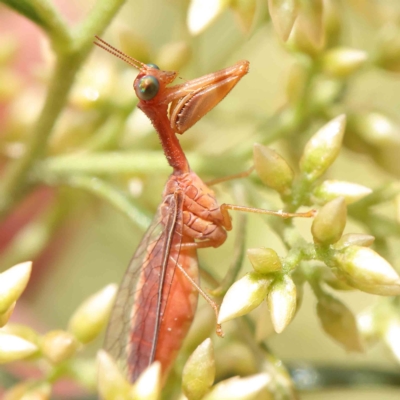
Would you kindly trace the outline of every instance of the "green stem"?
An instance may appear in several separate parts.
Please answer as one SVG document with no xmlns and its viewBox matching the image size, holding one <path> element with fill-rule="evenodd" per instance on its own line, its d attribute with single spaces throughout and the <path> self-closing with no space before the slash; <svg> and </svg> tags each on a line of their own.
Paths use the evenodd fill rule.
<svg viewBox="0 0 400 400">
<path fill-rule="evenodd" d="M 115 187 L 100 179 L 87 176 L 76 176 L 68 179 L 63 182 L 61 181 L 57 182 L 57 184 L 65 184 L 75 188 L 79 188 L 94 194 L 99 197 L 105 200 L 121 212 L 132 222 L 141 229 L 143 230 L 147 229 L 151 222 L 151 218 L 145 210 L 140 208 L 137 204 L 134 204 L 134 200 L 122 192 L 116 189 Z"/>
<path fill-rule="evenodd" d="M 58 57 L 45 102 L 41 112 L 34 126 L 27 144 L 25 154 L 18 160 L 9 166 L 5 172 L 2 185 L 0 189 L 0 215 L 5 214 L 21 197 L 29 188 L 30 172 L 34 163 L 46 154 L 47 143 L 55 124 L 67 101 L 68 95 L 77 72 L 89 53 L 94 35 L 101 33 L 124 2 L 124 0 L 99 0 L 91 12 L 90 16 L 75 30 L 73 50 L 67 47 L 58 52 Z M 45 17 L 49 19 L 53 16 L 53 21 L 59 21 L 59 25 L 52 22 L 61 29 L 61 20 L 56 18 L 55 10 L 44 0 L 35 0 L 37 8 L 43 12 Z M 30 2 L 16 2 L 12 0 L 8 0 L 11 6 L 29 7 L 30 11 L 35 9 Z"/>
<path fill-rule="evenodd" d="M 61 49 L 63 46 L 68 48 L 71 41 L 71 36 L 66 22 L 52 3 L 47 0 L 2 0 L 0 1 L 37 24 L 46 31 L 49 37 L 57 49 Z"/>
<path fill-rule="evenodd" d="M 74 48 L 77 50 L 84 49 L 92 44 L 95 35 L 100 35 L 109 24 L 122 5 L 124 4 L 126 0 L 98 0 L 90 13 L 90 16 L 83 21 L 81 25 L 76 28 L 73 34 L 74 40 Z"/>
<path fill-rule="evenodd" d="M 109 175 L 125 173 L 134 174 L 163 173 L 167 174 L 171 173 L 171 167 L 166 163 L 165 157 L 161 151 L 133 152 L 106 152 L 94 154 L 86 153 L 62 155 L 48 158 L 39 165 L 36 172 L 40 179 L 42 172 L 60 175 L 86 174 L 97 175 Z M 221 161 L 221 157 L 215 158 L 208 157 L 206 160 L 202 155 L 192 153 L 186 153 L 192 169 L 200 174 L 213 174 L 219 176 L 227 175 L 234 170 L 234 165 L 240 165 L 238 161 L 232 158 L 229 162 L 225 162 Z"/>
<path fill-rule="evenodd" d="M 59 57 L 51 80 L 49 89 L 44 106 L 34 127 L 30 134 L 24 155 L 19 159 L 9 166 L 5 173 L 1 189 L 2 195 L 0 206 L 0 213 L 5 211 L 23 195 L 27 187 L 30 171 L 35 160 L 43 156 L 46 150 L 46 145 L 55 123 L 65 104 L 67 99 L 68 93 L 80 64 L 76 57 L 70 56 L 68 57 Z"/>
</svg>

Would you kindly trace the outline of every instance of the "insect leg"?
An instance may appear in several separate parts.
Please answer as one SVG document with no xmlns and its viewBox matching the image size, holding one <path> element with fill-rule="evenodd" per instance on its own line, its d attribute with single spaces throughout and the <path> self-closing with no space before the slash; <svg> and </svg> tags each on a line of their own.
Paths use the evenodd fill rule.
<svg viewBox="0 0 400 400">
<path fill-rule="evenodd" d="M 171 260 L 176 264 L 176 266 L 191 283 L 203 297 L 210 305 L 213 309 L 215 313 L 217 320 L 219 311 L 218 306 L 208 295 L 187 273 L 181 265 L 171 256 L 170 255 Z M 223 332 L 220 324 L 217 324 L 216 332 L 218 336 L 223 337 L 224 337 L 224 333 Z"/>
<path fill-rule="evenodd" d="M 224 177 L 218 178 L 205 182 L 207 186 L 211 186 L 217 184 L 231 180 L 237 179 L 244 178 L 248 177 L 254 170 L 256 168 L 252 165 L 249 169 L 239 173 L 230 175 Z"/>
</svg>

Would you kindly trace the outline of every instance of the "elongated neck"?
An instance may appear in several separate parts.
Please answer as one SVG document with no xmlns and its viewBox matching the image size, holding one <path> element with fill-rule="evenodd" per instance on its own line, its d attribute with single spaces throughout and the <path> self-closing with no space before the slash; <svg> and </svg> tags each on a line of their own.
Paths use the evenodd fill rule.
<svg viewBox="0 0 400 400">
<path fill-rule="evenodd" d="M 143 103 L 138 105 L 138 106 L 148 117 L 151 121 L 159 136 L 166 157 L 168 162 L 174 170 L 175 175 L 189 172 L 190 168 L 188 162 L 174 131 L 171 128 L 167 115 L 167 105 L 159 105 L 156 107 L 149 106 Z"/>
</svg>

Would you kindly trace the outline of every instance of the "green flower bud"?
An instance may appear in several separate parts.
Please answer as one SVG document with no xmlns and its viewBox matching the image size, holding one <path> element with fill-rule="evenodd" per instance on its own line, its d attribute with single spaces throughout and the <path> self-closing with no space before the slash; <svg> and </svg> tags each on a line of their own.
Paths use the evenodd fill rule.
<svg viewBox="0 0 400 400">
<path fill-rule="evenodd" d="M 131 392 L 132 394 L 132 398 L 136 400 L 156 400 L 160 399 L 161 391 L 161 364 L 157 361 L 146 368 L 139 377 L 134 386 Z"/>
<path fill-rule="evenodd" d="M 168 43 L 162 47 L 156 59 L 157 65 L 161 66 L 163 70 L 170 71 L 178 71 L 185 65 L 189 62 L 192 55 L 191 49 L 186 41 L 176 42 Z"/>
<path fill-rule="evenodd" d="M 324 173 L 335 160 L 340 150 L 345 129 L 346 121 L 346 117 L 342 114 L 324 125 L 308 142 L 304 150 L 300 163 L 300 169 L 305 175 L 308 181 L 314 181 Z"/>
<path fill-rule="evenodd" d="M 271 377 L 267 374 L 258 374 L 244 378 L 234 377 L 221 382 L 214 386 L 212 390 L 201 400 L 256 400 L 262 390 L 266 388 L 271 382 Z"/>
<path fill-rule="evenodd" d="M 331 47 L 335 45 L 339 42 L 342 22 L 341 5 L 335 0 L 324 0 L 324 16 L 323 20 L 324 24 L 325 35 L 327 47 Z"/>
<path fill-rule="evenodd" d="M 278 255 L 273 249 L 265 248 L 254 248 L 247 250 L 247 254 L 252 265 L 255 271 L 261 274 L 267 274 L 273 272 L 279 271 L 282 269 L 282 265 Z"/>
<path fill-rule="evenodd" d="M 223 345 L 216 357 L 215 362 L 219 377 L 230 376 L 247 376 L 256 373 L 258 370 L 257 362 L 254 355 L 247 345 L 236 340 L 233 340 Z"/>
<path fill-rule="evenodd" d="M 109 317 L 115 298 L 117 291 L 117 285 L 111 284 L 87 299 L 74 313 L 69 322 L 69 330 L 81 343 L 85 344 L 93 340 L 102 330 L 108 321 Z"/>
<path fill-rule="evenodd" d="M 397 24 L 391 23 L 387 23 L 381 30 L 378 35 L 376 48 L 377 54 L 375 62 L 380 67 L 389 71 L 394 72 L 400 72 L 400 29 Z"/>
<path fill-rule="evenodd" d="M 252 272 L 247 274 L 242 278 L 234 283 L 227 292 L 224 298 L 219 312 L 218 323 L 222 323 L 247 313 L 251 311 L 259 305 L 267 296 L 269 286 L 272 281 L 272 277 L 266 277 L 256 272 Z"/>
<path fill-rule="evenodd" d="M 323 109 L 327 107 L 332 107 L 332 103 L 336 102 L 340 97 L 343 88 L 342 84 L 339 80 L 327 77 L 328 76 L 321 76 L 309 90 L 311 91 L 310 98 L 310 106 L 318 110 Z"/>
<path fill-rule="evenodd" d="M 14 302 L 7 311 L 0 315 L 0 328 L 1 328 L 6 325 L 10 318 L 12 314 L 16 304 L 16 302 Z"/>
<path fill-rule="evenodd" d="M 334 77 L 341 78 L 347 77 L 360 69 L 365 63 L 367 59 L 367 53 L 360 50 L 342 47 L 338 47 L 330 50 L 325 53 L 322 58 L 322 67 L 324 71 Z"/>
<path fill-rule="evenodd" d="M 325 332 L 344 347 L 347 351 L 362 352 L 363 350 L 357 327 L 356 320 L 351 311 L 341 302 L 337 299 L 327 294 L 322 294 L 318 294 L 317 313 Z"/>
<path fill-rule="evenodd" d="M 268 0 L 268 4 L 270 16 L 274 27 L 280 39 L 284 42 L 288 41 L 289 36 L 298 13 L 298 0 Z"/>
<path fill-rule="evenodd" d="M 268 295 L 268 305 L 270 312 L 273 325 L 276 332 L 281 333 L 291 321 L 296 311 L 296 286 L 291 278 L 287 275 L 283 275 L 283 276 L 275 280 L 271 286 Z"/>
<path fill-rule="evenodd" d="M 236 1 L 230 2 L 230 6 L 233 10 L 238 21 L 240 26 L 245 33 L 249 33 L 253 26 L 254 18 L 256 14 L 257 8 L 257 0 L 234 0 Z"/>
<path fill-rule="evenodd" d="M 363 291 L 374 294 L 385 295 L 391 296 L 400 294 L 400 278 L 397 273 L 390 264 L 371 249 L 366 247 L 355 246 L 353 245 L 336 252 L 333 256 L 334 261 L 339 273 L 343 276 L 350 285 Z"/>
<path fill-rule="evenodd" d="M 263 183 L 282 194 L 288 194 L 292 183 L 294 174 L 290 167 L 282 157 L 277 154 L 274 150 L 256 143 L 253 148 L 255 170 Z"/>
<path fill-rule="evenodd" d="M 41 349 L 43 354 L 48 360 L 54 364 L 57 364 L 64 361 L 74 355 L 78 347 L 78 344 L 74 336 L 68 332 L 60 330 L 55 330 L 47 333 L 43 336 L 41 344 Z"/>
<path fill-rule="evenodd" d="M 326 267 L 324 267 L 319 271 L 319 275 L 320 279 L 335 290 L 346 291 L 354 290 L 354 288 L 346 283 L 345 281 L 341 279 L 332 272 L 332 270 Z"/>
<path fill-rule="evenodd" d="M 187 15 L 187 25 L 190 33 L 195 36 L 201 33 L 228 7 L 229 3 L 223 0 L 217 0 L 213 1 L 212 6 L 204 7 L 204 0 L 191 0 Z"/>
<path fill-rule="evenodd" d="M 28 341 L 17 336 L 5 333 L 0 333 L 0 363 L 6 363 L 15 361 L 20 360 L 29 356 L 35 353 L 38 349 L 36 345 Z"/>
<path fill-rule="evenodd" d="M 26 262 L 19 264 L 12 267 L 0 274 L 0 314 L 3 314 L 7 312 L 15 301 L 20 297 L 26 286 L 30 277 L 31 272 L 32 264 L 31 262 Z"/>
<path fill-rule="evenodd" d="M 340 240 L 338 242 L 334 244 L 334 248 L 338 249 L 354 245 L 359 246 L 368 247 L 372 245 L 375 239 L 375 237 L 371 235 L 365 234 L 347 234 L 342 236 Z"/>
<path fill-rule="evenodd" d="M 373 309 L 367 309 L 357 315 L 357 323 L 358 329 L 364 340 L 367 344 L 371 345 L 375 343 L 380 340 L 381 334 L 379 325 L 381 325 L 383 321 L 379 318 L 376 318 L 376 314 L 375 314 Z"/>
<path fill-rule="evenodd" d="M 25 325 L 12 323 L 9 323 L 0 331 L 11 335 L 17 336 L 29 342 L 33 343 L 38 346 L 40 341 L 39 336 L 36 331 Z"/>
<path fill-rule="evenodd" d="M 125 25 L 119 27 L 119 33 L 120 47 L 123 52 L 137 59 L 144 63 L 155 63 L 150 54 L 151 45 L 145 40 L 144 36 L 139 33 L 135 32 L 132 28 Z"/>
<path fill-rule="evenodd" d="M 386 116 L 377 112 L 371 112 L 369 113 L 359 114 L 353 118 L 353 125 L 359 135 L 369 144 L 382 148 L 387 148 L 388 146 L 399 145 L 400 143 L 400 130 L 399 126 Z"/>
<path fill-rule="evenodd" d="M 289 46 L 294 50 L 303 52 L 313 56 L 317 54 L 324 48 L 325 42 L 325 38 L 323 26 L 323 0 L 315 0 L 312 2 L 301 2 L 301 9 L 296 20 L 295 20 L 288 42 Z"/>
<path fill-rule="evenodd" d="M 102 350 L 100 350 L 97 355 L 98 371 L 97 376 L 98 388 L 98 392 L 101 398 L 105 400 L 126 399 L 130 399 L 131 386 L 126 380 L 109 354 Z"/>
<path fill-rule="evenodd" d="M 332 244 L 338 241 L 342 236 L 346 223 L 347 211 L 345 201 L 343 197 L 339 197 L 329 202 L 320 209 L 312 224 L 311 230 L 315 243 L 326 245 Z"/>
<path fill-rule="evenodd" d="M 208 338 L 196 348 L 196 349 L 185 364 L 182 374 L 182 389 L 187 398 L 191 400 L 199 400 L 210 390 L 215 378 L 215 364 L 213 346 L 211 340 Z"/>
<path fill-rule="evenodd" d="M 388 325 L 384 334 L 384 339 L 387 345 L 392 352 L 393 354 L 396 358 L 399 363 L 400 361 L 400 320 L 396 317 L 391 319 L 390 323 Z"/>
<path fill-rule="evenodd" d="M 372 193 L 371 189 L 361 185 L 353 183 L 343 181 L 333 180 L 326 180 L 319 186 L 314 189 L 313 194 L 313 199 L 316 203 L 320 204 L 324 204 L 340 196 L 344 197 L 346 204 L 351 204 Z"/>
</svg>

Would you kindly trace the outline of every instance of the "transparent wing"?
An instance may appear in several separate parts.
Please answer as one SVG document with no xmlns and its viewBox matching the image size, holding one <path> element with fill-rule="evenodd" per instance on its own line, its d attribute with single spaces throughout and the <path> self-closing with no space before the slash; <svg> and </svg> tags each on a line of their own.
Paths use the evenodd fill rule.
<svg viewBox="0 0 400 400">
<path fill-rule="evenodd" d="M 153 361 L 154 351 L 153 347 L 158 335 L 159 321 L 166 305 L 176 265 L 179 260 L 179 251 L 182 238 L 182 203 L 171 196 L 170 201 L 167 205 L 169 211 L 168 220 L 164 227 L 162 221 L 161 210 L 166 203 L 162 204 L 137 249 L 122 280 L 107 329 L 104 348 L 114 357 L 132 382 Z M 159 299 L 162 299 L 158 310 Z M 173 251 L 173 257 L 169 257 Z M 162 290 L 159 288 L 162 282 Z"/>
</svg>

